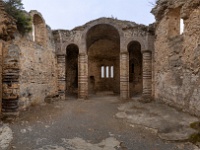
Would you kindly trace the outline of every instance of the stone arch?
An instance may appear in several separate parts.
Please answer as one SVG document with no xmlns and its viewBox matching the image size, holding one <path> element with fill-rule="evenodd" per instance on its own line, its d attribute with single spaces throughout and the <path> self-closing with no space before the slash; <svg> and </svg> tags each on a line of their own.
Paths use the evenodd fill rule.
<svg viewBox="0 0 200 150">
<path fill-rule="evenodd" d="M 128 53 L 128 45 L 129 47 L 131 43 L 134 42 L 138 42 L 139 43 L 141 47 L 141 51 L 148 49 L 149 49 L 148 46 L 148 40 L 144 38 L 140 37 L 135 37 L 137 38 L 132 37 L 131 39 L 127 39 L 125 45 L 126 47 L 127 45 L 127 49 L 126 49 Z"/>
<path fill-rule="evenodd" d="M 76 45 L 79 49 L 79 54 L 80 52 L 80 45 L 77 43 L 72 41 L 69 41 L 62 43 L 61 47 L 61 51 L 58 52 L 58 54 L 62 54 L 66 55 L 67 53 L 66 54 L 67 51 L 66 50 L 69 45 Z"/>
<path fill-rule="evenodd" d="M 46 25 L 45 21 L 40 13 L 36 11 L 32 11 L 30 12 L 32 19 L 32 35 L 33 41 L 43 46 L 46 46 Z"/>
<path fill-rule="evenodd" d="M 127 49 L 129 53 L 129 89 L 130 97 L 137 95 L 141 95 L 142 93 L 142 61 L 142 57 L 141 46 L 140 42 L 136 41 L 132 41 L 127 45 Z"/>
<path fill-rule="evenodd" d="M 86 39 L 86 49 L 87 49 L 86 53 L 88 56 L 88 75 L 89 79 L 88 83 L 89 87 L 89 92 L 90 94 L 98 92 L 107 91 L 109 91 L 115 93 L 119 93 L 120 89 L 120 58 L 119 60 L 120 52 L 120 35 L 117 29 L 113 26 L 109 24 L 97 24 L 93 26 L 87 30 Z M 102 77 L 102 67 L 104 68 L 105 76 L 103 75 Z"/>
<path fill-rule="evenodd" d="M 78 94 L 78 63 L 79 47 L 75 44 L 69 44 L 66 48 L 66 72 L 65 70 L 66 74 L 66 92 L 65 92 L 67 96 L 76 96 L 77 98 Z"/>
<path fill-rule="evenodd" d="M 89 23 L 83 32 L 82 37 L 82 44 L 83 48 L 85 51 L 83 53 L 87 54 L 87 37 L 89 30 L 90 32 L 92 28 L 99 25 L 106 25 L 111 26 L 118 32 L 120 39 L 120 46 L 121 44 L 121 39 L 123 39 L 124 35 L 123 31 L 115 24 L 113 19 L 105 18 L 101 18 L 97 20 L 96 20 L 93 22 Z"/>
</svg>

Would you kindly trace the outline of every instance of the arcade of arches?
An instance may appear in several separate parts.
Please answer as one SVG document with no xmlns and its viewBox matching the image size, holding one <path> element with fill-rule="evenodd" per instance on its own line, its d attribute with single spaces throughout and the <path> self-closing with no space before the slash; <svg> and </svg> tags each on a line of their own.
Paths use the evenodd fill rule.
<svg viewBox="0 0 200 150">
<path fill-rule="evenodd" d="M 17 113 L 21 110 L 23 110 L 32 105 L 43 102 L 56 96 L 62 99 L 76 98 L 81 99 L 86 99 L 99 94 L 111 93 L 125 100 L 139 95 L 145 97 L 145 101 L 152 98 L 152 71 L 151 64 L 152 60 L 151 53 L 153 50 L 152 42 L 153 44 L 154 34 L 149 26 L 139 25 L 133 22 L 121 21 L 116 19 L 106 18 L 101 18 L 90 22 L 82 26 L 71 30 L 56 30 L 52 31 L 46 24 L 40 13 L 36 11 L 31 11 L 32 23 L 33 28 L 32 32 L 26 35 L 23 40 L 16 39 L 12 45 L 7 45 L 6 50 L 9 52 L 4 54 L 4 66 L 8 66 L 8 70 L 4 69 L 3 76 L 3 92 L 2 110 L 4 114 Z M 16 57 L 11 56 L 14 52 Z"/>
<path fill-rule="evenodd" d="M 76 29 L 70 34 L 60 30 L 54 32 L 54 36 L 58 36 L 57 41 L 61 47 L 59 51 L 58 60 L 62 60 L 59 66 L 61 66 L 59 69 L 61 73 L 65 72 L 65 77 L 60 76 L 59 83 L 61 88 L 59 89 L 61 97 L 66 98 L 73 95 L 81 99 L 86 99 L 95 94 L 105 92 L 109 92 L 120 96 L 121 99 L 128 99 L 134 96 L 141 96 L 148 97 L 151 101 L 152 93 L 152 85 L 151 54 L 152 47 L 144 42 L 154 38 L 149 31 L 141 28 L 137 24 L 131 23 L 132 28 L 122 28 L 127 26 L 127 22 L 121 22 L 124 24 L 120 24 L 121 21 L 111 19 L 103 18 L 85 25 L 81 28 Z"/>
</svg>

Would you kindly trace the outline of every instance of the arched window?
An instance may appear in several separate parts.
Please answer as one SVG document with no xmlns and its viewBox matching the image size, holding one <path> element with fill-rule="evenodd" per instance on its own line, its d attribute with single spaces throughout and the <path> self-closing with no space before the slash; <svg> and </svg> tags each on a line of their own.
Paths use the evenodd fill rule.
<svg viewBox="0 0 200 150">
<path fill-rule="evenodd" d="M 32 20 L 33 20 L 32 29 L 32 33 L 33 41 L 38 43 L 39 44 L 44 46 L 46 43 L 46 25 L 43 19 L 38 14 L 34 14 Z"/>
</svg>

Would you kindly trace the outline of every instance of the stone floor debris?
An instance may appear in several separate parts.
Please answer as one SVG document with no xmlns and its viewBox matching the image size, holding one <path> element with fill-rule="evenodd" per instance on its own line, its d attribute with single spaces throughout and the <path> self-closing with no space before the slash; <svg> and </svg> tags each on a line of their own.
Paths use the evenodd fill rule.
<svg viewBox="0 0 200 150">
<path fill-rule="evenodd" d="M 189 129 L 185 127 L 191 122 L 198 119 L 177 111 L 161 104 L 156 103 L 142 104 L 136 101 L 128 102 L 121 102 L 118 97 L 114 95 L 109 95 L 105 96 L 104 94 L 92 97 L 88 100 L 81 100 L 69 99 L 65 101 L 59 101 L 48 104 L 45 104 L 31 108 L 25 112 L 21 113 L 20 117 L 12 124 L 9 125 L 13 132 L 13 139 L 10 145 L 11 146 L 10 150 L 197 150 L 199 148 L 188 142 L 173 142 L 160 139 L 157 134 L 161 137 L 161 130 L 163 134 L 167 131 L 174 131 L 176 128 L 178 132 L 181 124 L 182 130 Z M 182 134 L 177 134 L 176 139 L 179 135 L 182 139 Z M 154 127 L 159 128 L 159 130 L 153 129 Z M 120 119 L 115 116 L 117 116 L 124 119 Z M 153 126 L 149 126 L 149 124 L 153 124 Z M 166 135 L 168 139 L 170 136 Z M 174 116 L 180 116 L 177 118 Z"/>
<path fill-rule="evenodd" d="M 0 124 L 0 150 L 7 150 L 8 149 L 13 138 L 13 134 L 12 131 L 8 125 L 4 124 Z"/>
<path fill-rule="evenodd" d="M 188 139 L 190 135 L 196 132 L 196 130 L 192 129 L 190 126 L 191 123 L 199 121 L 198 120 L 198 118 L 190 115 L 186 113 L 181 112 L 164 104 L 156 102 L 148 103 L 140 103 L 136 98 L 136 100 L 123 104 L 118 107 L 119 112 L 115 115 L 119 118 L 127 119 L 129 123 L 140 125 L 154 129 L 158 134 L 158 135 L 161 139 L 175 141 L 184 141 Z"/>
</svg>

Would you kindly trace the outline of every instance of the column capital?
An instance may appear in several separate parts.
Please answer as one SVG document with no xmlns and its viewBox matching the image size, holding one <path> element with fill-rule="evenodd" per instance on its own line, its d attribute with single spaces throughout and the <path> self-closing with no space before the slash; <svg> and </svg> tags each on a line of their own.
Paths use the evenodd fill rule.
<svg viewBox="0 0 200 150">
<path fill-rule="evenodd" d="M 122 52 L 119 53 L 121 54 L 130 54 L 126 51 Z"/>
<path fill-rule="evenodd" d="M 83 53 L 79 53 L 79 56 L 86 56 L 88 54 Z"/>
<path fill-rule="evenodd" d="M 148 50 L 143 50 L 140 52 L 145 53 L 152 53 L 152 51 L 147 49 Z"/>
<path fill-rule="evenodd" d="M 58 57 L 66 56 L 66 54 L 56 54 L 57 58 Z"/>
</svg>

